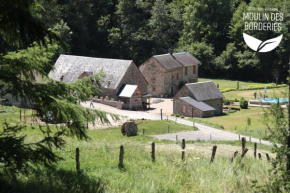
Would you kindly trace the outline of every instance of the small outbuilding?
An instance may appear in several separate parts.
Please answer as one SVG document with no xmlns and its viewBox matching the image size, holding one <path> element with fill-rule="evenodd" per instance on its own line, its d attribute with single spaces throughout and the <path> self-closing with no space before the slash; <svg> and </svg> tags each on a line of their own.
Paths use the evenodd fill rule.
<svg viewBox="0 0 290 193">
<path fill-rule="evenodd" d="M 119 95 L 118 94 L 118 99 L 124 103 L 122 107 L 124 109 L 136 110 L 141 109 L 143 108 L 142 103 L 142 93 L 138 86 L 136 85 L 131 85 L 127 84 L 121 91 Z"/>
<path fill-rule="evenodd" d="M 210 117 L 214 116 L 216 109 L 202 102 L 199 102 L 195 100 L 190 97 L 180 97 L 180 98 L 174 101 L 175 107 L 174 112 L 187 117 Z"/>
<path fill-rule="evenodd" d="M 185 116 L 202 117 L 207 117 L 222 114 L 223 106 L 223 100 L 224 96 L 217 87 L 211 80 L 206 82 L 202 82 L 185 84 L 178 92 L 174 97 L 173 109 L 174 113 L 177 113 Z M 189 113 L 190 109 L 192 111 Z"/>
</svg>

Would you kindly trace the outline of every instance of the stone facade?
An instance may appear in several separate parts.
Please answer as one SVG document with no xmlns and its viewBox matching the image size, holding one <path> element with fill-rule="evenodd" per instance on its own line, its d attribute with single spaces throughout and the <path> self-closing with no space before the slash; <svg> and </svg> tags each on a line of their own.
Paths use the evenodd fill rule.
<svg viewBox="0 0 290 193">
<path fill-rule="evenodd" d="M 223 113 L 223 99 L 212 99 L 214 100 L 209 100 L 201 101 L 216 109 L 215 114 L 215 115 L 219 115 Z"/>
<path fill-rule="evenodd" d="M 119 99 L 122 103 L 123 101 L 123 107 L 121 108 L 125 109 L 136 110 L 141 109 L 143 108 L 142 103 L 142 94 L 141 89 L 137 88 L 133 94 L 130 98 L 126 97 L 118 97 L 118 101 Z"/>
<path fill-rule="evenodd" d="M 182 100 L 178 99 L 176 100 L 174 100 L 173 106 L 173 110 L 174 114 L 178 114 L 187 117 L 198 117 L 202 118 L 206 117 L 210 117 L 214 116 L 214 111 L 203 111 L 197 108 L 196 107 L 189 104 Z"/>
<path fill-rule="evenodd" d="M 214 115 L 219 115 L 223 113 L 223 96 L 222 94 L 214 84 L 214 88 L 212 82 L 205 82 L 203 83 L 196 83 L 199 84 L 204 84 L 204 88 L 203 91 L 199 89 L 200 90 L 196 89 L 196 91 L 194 91 L 190 90 L 190 87 L 194 85 L 190 84 L 187 84 L 182 87 L 174 97 L 173 100 L 179 100 L 180 97 L 191 97 L 191 98 L 204 103 L 216 109 L 216 110 L 214 113 Z M 200 98 L 200 96 L 197 99 L 197 95 L 204 95 L 204 96 L 208 98 Z M 211 96 L 214 98 L 210 98 L 212 93 L 211 90 L 214 90 L 214 96 Z M 205 94 L 199 94 L 204 91 L 208 93 Z M 195 90 L 194 87 L 193 90 Z"/>
<path fill-rule="evenodd" d="M 148 83 L 148 93 L 153 95 L 155 97 L 170 96 L 174 96 L 178 91 L 181 86 L 186 83 L 192 83 L 198 81 L 198 65 L 201 63 L 195 61 L 191 64 L 188 64 L 185 66 L 180 63 L 175 59 L 174 54 L 168 58 L 168 55 L 163 55 L 167 57 L 167 59 L 162 64 L 158 58 L 164 57 L 161 55 L 152 57 L 143 63 L 139 68 L 141 72 L 147 81 Z M 184 57 L 189 57 L 187 52 Z M 170 62 L 175 62 L 174 64 L 170 65 Z M 172 60 L 176 61 L 171 61 L 170 57 L 172 57 Z M 191 54 L 190 57 L 194 57 Z M 166 64 L 167 61 L 169 65 Z M 187 61 L 191 62 L 190 60 Z"/>
<path fill-rule="evenodd" d="M 143 95 L 147 94 L 147 85 L 148 85 L 146 80 L 135 64 L 136 63 L 132 63 L 127 70 L 125 74 L 122 78 L 119 84 L 116 89 L 106 88 L 103 87 L 101 88 L 102 92 L 96 94 L 99 96 L 104 96 L 102 97 L 108 96 L 109 98 L 113 98 L 117 101 L 118 97 L 117 95 L 124 86 L 125 85 L 127 84 L 138 85 L 142 94 Z"/>
</svg>

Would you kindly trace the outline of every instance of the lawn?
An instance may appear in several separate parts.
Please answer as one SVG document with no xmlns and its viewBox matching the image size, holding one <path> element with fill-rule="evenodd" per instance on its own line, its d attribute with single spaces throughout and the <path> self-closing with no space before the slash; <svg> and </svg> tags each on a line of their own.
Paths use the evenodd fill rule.
<svg viewBox="0 0 290 193">
<path fill-rule="evenodd" d="M 207 118 L 193 118 L 208 122 L 223 126 L 225 130 L 226 130 L 240 134 L 254 137 L 259 138 L 264 138 L 267 133 L 267 130 L 265 125 L 263 125 L 262 120 L 261 122 L 264 113 L 263 109 L 259 107 L 250 107 L 247 109 L 242 109 L 239 111 L 231 113 L 226 113 L 220 116 L 211 117 Z M 247 119 L 250 118 L 251 120 L 251 124 L 247 129 Z M 188 119 L 191 120 L 191 118 Z"/>
<path fill-rule="evenodd" d="M 244 88 L 252 85 L 260 85 L 258 84 L 262 85 L 266 83 L 249 82 L 233 80 L 219 79 L 213 79 L 203 78 L 199 78 L 198 81 L 201 82 L 208 81 L 212 81 L 216 84 L 219 84 L 219 88 L 227 88 L 232 87 L 237 88 L 237 82 L 239 82 L 239 86 L 240 88 Z"/>
<path fill-rule="evenodd" d="M 2 180 L 1 184 L 7 188 L 2 191 L 23 192 L 115 192 L 145 192 L 143 193 L 153 192 L 255 192 L 252 181 L 257 181 L 257 185 L 263 185 L 268 183 L 269 175 L 268 171 L 272 166 L 264 159 L 262 160 L 254 159 L 252 152 L 247 153 L 246 157 L 242 159 L 238 156 L 234 163 L 230 164 L 229 160 L 233 152 L 242 149 L 234 145 L 226 145 L 219 143 L 214 163 L 210 164 L 210 159 L 213 143 L 209 144 L 202 142 L 195 143 L 191 142 L 186 145 L 185 162 L 181 161 L 181 150 L 180 145 L 169 141 L 161 141 L 151 137 L 149 135 L 157 133 L 167 133 L 168 124 L 170 127 L 170 131 L 175 132 L 178 130 L 192 130 L 192 127 L 187 127 L 164 120 L 165 121 L 136 121 L 139 129 L 139 135 L 132 137 L 123 136 L 119 127 L 95 130 L 89 130 L 88 133 L 91 139 L 86 141 L 79 141 L 76 139 L 65 137 L 67 144 L 65 148 L 55 152 L 64 159 L 57 164 L 55 169 L 49 169 L 37 168 L 37 174 L 21 175 L 18 176 L 18 182 Z M 38 129 L 33 130 L 28 127 L 22 134 L 27 134 L 27 141 L 32 142 L 41 138 L 41 133 Z M 75 166 L 75 150 L 78 146 L 80 150 L 80 166 L 83 174 L 77 177 Z M 120 145 L 124 146 L 124 169 L 118 169 L 119 151 Z M 150 155 L 152 142 L 156 142 L 156 161 L 152 162 Z M 13 108 L 8 114 L 17 120 L 19 109 Z M 265 157 L 265 150 L 258 149 L 263 155 Z M 140 132 L 145 127 L 145 137 Z"/>
<path fill-rule="evenodd" d="M 232 100 L 236 99 L 240 100 L 242 97 L 246 99 L 247 100 L 254 100 L 254 92 L 257 91 L 257 97 L 260 97 L 260 93 L 261 94 L 263 98 L 264 93 L 264 89 L 259 89 L 261 90 L 251 90 L 235 91 L 227 92 L 223 93 L 224 97 L 227 99 Z M 288 88 L 284 87 L 286 88 L 279 88 L 267 89 L 267 94 L 266 92 L 267 98 L 275 98 L 279 96 L 281 97 L 278 98 L 282 98 L 281 96 L 282 96 L 286 95 L 284 94 L 287 90 Z"/>
</svg>

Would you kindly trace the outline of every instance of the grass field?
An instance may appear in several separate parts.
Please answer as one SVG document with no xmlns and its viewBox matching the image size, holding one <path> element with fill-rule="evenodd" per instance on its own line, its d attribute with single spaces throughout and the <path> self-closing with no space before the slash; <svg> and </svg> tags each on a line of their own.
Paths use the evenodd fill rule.
<svg viewBox="0 0 290 193">
<path fill-rule="evenodd" d="M 227 92 L 223 93 L 224 97 L 227 99 L 232 100 L 236 99 L 240 100 L 242 97 L 247 100 L 254 100 L 254 92 L 257 91 L 257 97 L 260 97 L 260 93 L 262 94 L 262 98 L 264 94 L 264 90 L 262 89 L 258 89 L 256 90 L 251 90 L 235 91 Z M 267 89 L 267 94 L 266 92 L 267 98 L 284 98 L 280 96 L 285 96 L 285 92 L 286 92 L 288 88 L 284 87 L 286 88 L 279 88 Z"/>
<path fill-rule="evenodd" d="M 239 86 L 240 88 L 244 88 L 252 85 L 260 85 L 258 84 L 262 85 L 266 83 L 249 82 L 241 81 L 230 80 L 222 79 L 211 79 L 203 78 L 199 78 L 198 80 L 199 82 L 210 81 L 212 80 L 215 84 L 219 84 L 219 88 L 227 88 L 232 87 L 237 88 L 237 82 L 239 82 Z"/>
<path fill-rule="evenodd" d="M 229 160 L 235 150 L 241 151 L 240 142 L 231 142 L 231 144 L 225 144 L 228 142 L 219 142 L 214 163 L 210 164 L 210 159 L 212 148 L 214 142 L 207 143 L 203 142 L 190 142 L 186 144 L 185 162 L 181 162 L 181 149 L 179 145 L 169 141 L 161 141 L 147 135 L 158 133 L 167 133 L 168 124 L 172 132 L 179 130 L 192 130 L 192 128 L 169 122 L 163 121 L 137 121 L 139 132 L 145 127 L 145 136 L 139 135 L 132 137 L 127 137 L 122 135 L 119 127 L 87 131 L 91 139 L 87 141 L 80 141 L 66 137 L 67 144 L 64 149 L 55 151 L 64 159 L 57 164 L 55 169 L 48 169 L 38 168 L 36 174 L 24 175 L 18 175 L 18 181 L 1 181 L 3 187 L 2 191 L 23 192 L 106 192 L 114 193 L 125 192 L 147 193 L 152 192 L 244 192 L 255 192 L 252 181 L 257 181 L 256 185 L 263 185 L 268 183 L 269 179 L 268 171 L 272 165 L 264 160 L 258 160 L 253 158 L 252 145 L 248 146 L 250 150 L 246 157 L 242 159 L 238 156 L 234 163 L 230 164 Z M 27 134 L 27 142 L 32 142 L 41 139 L 41 133 L 37 129 L 33 130 L 28 127 L 22 134 Z M 75 150 L 78 146 L 80 150 L 80 166 L 82 170 L 82 176 L 76 176 L 75 161 Z M 124 169 L 118 169 L 119 149 L 120 145 L 124 145 Z M 17 121 L 19 109 L 15 108 L 11 108 L 9 112 L 1 114 L 0 117 L 7 116 L 13 121 L 13 116 Z M 152 142 L 156 142 L 156 161 L 152 162 L 150 155 Z M 265 150 L 258 148 L 258 151 L 265 155 Z M 4 118 L 0 118 L 2 123 Z"/>
<path fill-rule="evenodd" d="M 206 118 L 202 118 L 201 120 L 220 125 L 223 125 L 225 130 L 229 130 L 229 131 L 238 133 L 239 134 L 250 136 L 258 138 L 264 138 L 266 134 L 267 130 L 265 125 L 261 122 L 264 112 L 262 108 L 258 107 L 250 107 L 247 109 L 242 109 L 239 111 L 232 113 L 227 113 L 223 114 L 225 115 Z M 247 118 L 251 118 L 251 124 L 246 130 L 247 125 Z"/>
</svg>

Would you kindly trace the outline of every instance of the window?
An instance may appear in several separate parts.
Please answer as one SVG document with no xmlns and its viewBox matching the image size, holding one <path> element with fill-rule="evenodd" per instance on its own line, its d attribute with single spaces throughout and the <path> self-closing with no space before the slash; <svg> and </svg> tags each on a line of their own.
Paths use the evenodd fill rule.
<svg viewBox="0 0 290 193">
<path fill-rule="evenodd" d="M 194 64 L 193 69 L 193 74 L 196 74 L 196 66 Z"/>
<path fill-rule="evenodd" d="M 188 73 L 188 67 L 185 67 L 185 75 L 189 74 Z"/>
<path fill-rule="evenodd" d="M 186 106 L 184 104 L 182 107 L 182 112 L 185 113 L 186 111 Z"/>
<path fill-rule="evenodd" d="M 155 83 L 156 79 L 154 76 L 153 78 L 151 78 L 152 83 Z"/>
<path fill-rule="evenodd" d="M 154 92 L 156 90 L 154 86 L 152 89 Z"/>
<path fill-rule="evenodd" d="M 179 80 L 179 73 L 177 73 L 176 76 L 176 80 Z"/>
</svg>

